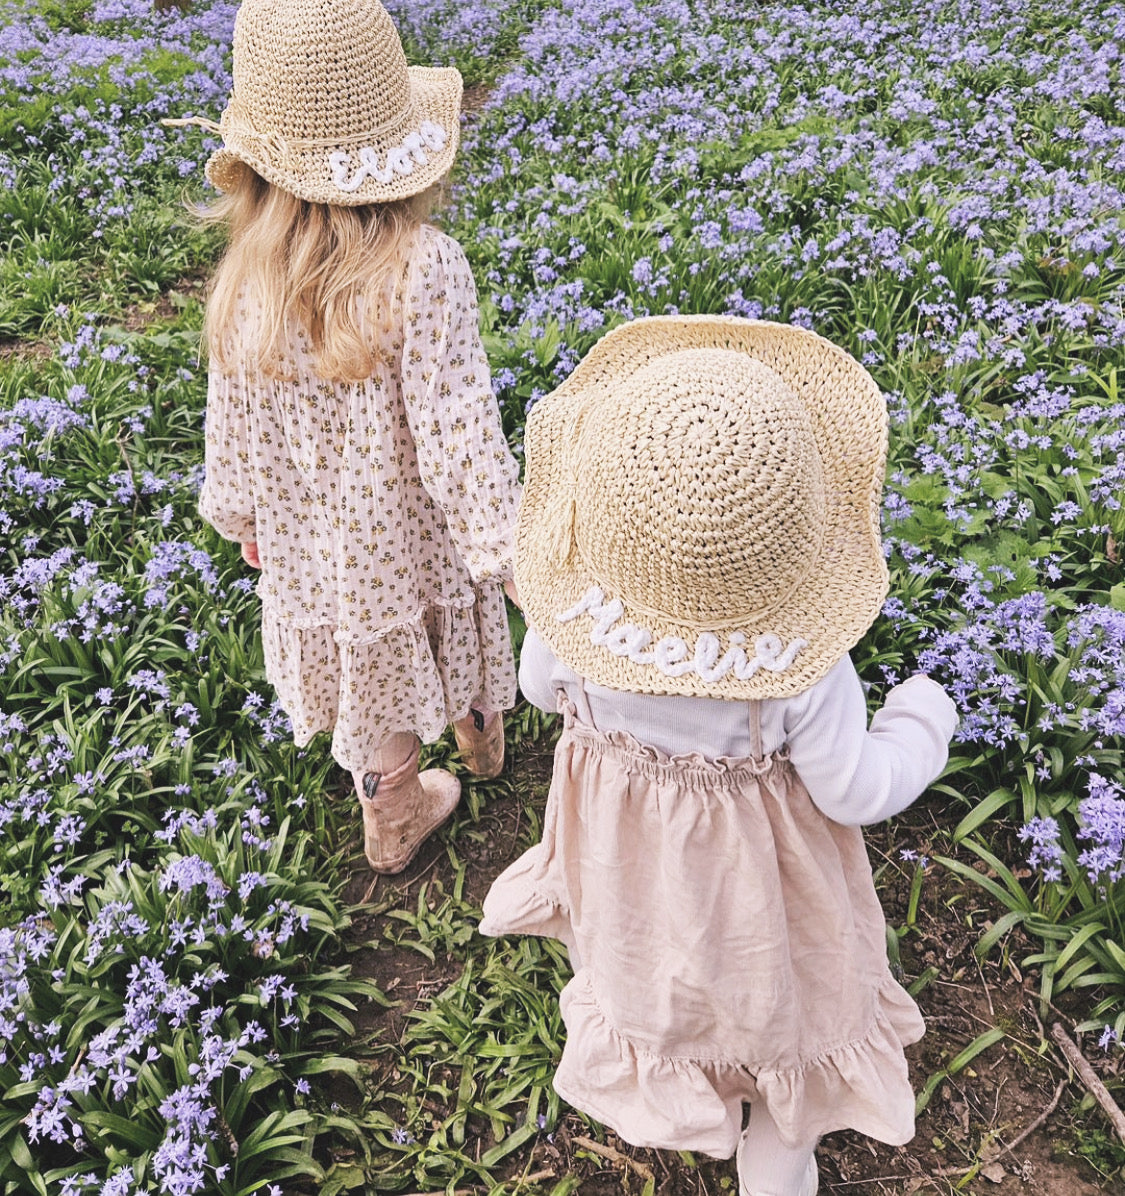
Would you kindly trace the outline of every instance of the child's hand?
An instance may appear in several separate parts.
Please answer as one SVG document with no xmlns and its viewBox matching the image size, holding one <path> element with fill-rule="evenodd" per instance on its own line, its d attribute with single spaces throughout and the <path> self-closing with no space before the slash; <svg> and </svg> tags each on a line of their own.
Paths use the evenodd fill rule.
<svg viewBox="0 0 1125 1196">
<path fill-rule="evenodd" d="M 504 590 L 509 599 L 518 609 L 522 610 L 522 605 L 513 579 L 509 579 L 504 582 Z"/>
<path fill-rule="evenodd" d="M 253 568 L 260 569 L 261 565 L 257 542 L 245 542 L 241 544 L 241 554 L 244 561 Z"/>
</svg>

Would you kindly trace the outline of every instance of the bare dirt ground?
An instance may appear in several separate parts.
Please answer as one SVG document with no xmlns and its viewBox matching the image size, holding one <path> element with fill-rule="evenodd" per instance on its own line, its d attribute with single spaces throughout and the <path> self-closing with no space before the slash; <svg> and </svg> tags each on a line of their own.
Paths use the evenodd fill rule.
<svg viewBox="0 0 1125 1196">
<path fill-rule="evenodd" d="M 1034 973 L 1024 974 L 1018 962 L 1035 950 L 1035 943 L 1012 936 L 986 960 L 978 960 L 973 947 L 998 913 L 987 894 L 932 863 L 927 868 L 914 925 L 900 937 L 903 983 L 923 982 L 916 996 L 927 1023 L 927 1035 L 907 1052 L 916 1091 L 931 1093 L 911 1144 L 893 1149 L 848 1132 L 824 1138 L 818 1153 L 822 1196 L 903 1196 L 915 1193 L 1050 1196 L 1092 1196 L 1125 1191 L 1125 1154 L 1106 1117 L 1050 1039 L 1049 1026 L 1058 1022 L 1072 1037 L 1084 1005 L 1040 1009 Z M 686 1161 L 675 1153 L 633 1149 L 608 1132 L 598 1141 L 588 1125 L 571 1112 L 547 1139 L 542 1136 L 516 1156 L 512 1173 L 543 1175 L 544 1192 L 565 1175 L 580 1176 L 579 1191 L 590 1196 L 642 1192 L 651 1177 L 656 1192 L 672 1196 L 728 1196 L 737 1191 L 733 1162 Z M 549 774 L 550 746 L 527 743 L 509 757 L 510 792 L 491 799 L 470 845 L 458 838 L 457 850 L 468 863 L 465 896 L 479 905 L 492 878 L 519 853 L 525 803 L 543 805 Z M 366 1028 L 387 1042 L 400 1036 L 407 1011 L 424 1003 L 460 973 L 459 961 L 439 955 L 432 964 L 413 951 L 363 952 L 356 960 L 359 970 L 378 979 L 397 1003 Z M 914 866 L 900 861 L 900 850 L 942 843 L 936 827 L 942 807 L 923 801 L 892 826 L 869 831 L 869 850 L 889 925 L 904 927 Z M 377 881 L 378 900 L 413 907 L 422 880 L 449 870 L 442 843 L 435 838 L 402 876 Z M 1077 1038 L 1084 1054 L 1121 1100 L 1121 1081 L 1094 1039 Z M 957 1057 L 984 1033 L 1003 1031 L 967 1063 Z M 356 872 L 350 893 L 357 901 L 371 884 L 371 873 Z M 379 927 L 360 917 L 356 931 L 370 942 Z"/>
</svg>

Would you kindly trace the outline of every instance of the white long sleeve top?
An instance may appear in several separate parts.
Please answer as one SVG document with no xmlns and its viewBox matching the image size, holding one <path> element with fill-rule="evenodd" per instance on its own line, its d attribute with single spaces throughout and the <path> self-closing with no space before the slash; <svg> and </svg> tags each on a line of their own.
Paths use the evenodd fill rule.
<svg viewBox="0 0 1125 1196">
<path fill-rule="evenodd" d="M 816 806 L 828 817 L 844 825 L 869 825 L 896 815 L 911 804 L 940 773 L 948 760 L 948 743 L 959 721 L 954 704 L 941 687 L 928 677 L 919 674 L 894 687 L 868 725 L 865 693 L 849 656 L 845 655 L 820 682 L 794 698 L 763 700 L 760 704 L 761 749 L 767 755 L 788 744 L 790 759 Z M 586 681 L 560 661 L 530 628 L 523 644 L 519 673 L 520 686 L 527 699 L 541 709 L 556 712 L 560 690 L 575 707 L 579 718 L 601 732 L 623 731 L 670 756 L 696 752 L 707 758 L 743 758 L 753 754 L 750 703 L 681 696 L 657 696 L 612 690 Z"/>
</svg>

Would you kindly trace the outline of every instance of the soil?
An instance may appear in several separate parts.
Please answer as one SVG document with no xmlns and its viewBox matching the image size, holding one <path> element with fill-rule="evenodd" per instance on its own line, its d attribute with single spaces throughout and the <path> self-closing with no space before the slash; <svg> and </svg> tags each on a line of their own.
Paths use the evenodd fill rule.
<svg viewBox="0 0 1125 1196">
<path fill-rule="evenodd" d="M 1035 975 L 1018 964 L 1037 947 L 1013 932 L 983 961 L 973 951 L 980 937 L 1000 913 L 988 895 L 935 862 L 927 864 L 914 924 L 905 930 L 915 864 L 901 861 L 900 849 L 950 851 L 940 829 L 942 808 L 922 802 L 893 824 L 868 830 L 869 852 L 889 925 L 899 929 L 903 984 L 920 984 L 916 997 L 927 1023 L 926 1037 L 907 1052 L 915 1090 L 932 1092 L 910 1144 L 894 1149 L 847 1131 L 824 1138 L 818 1150 L 821 1195 L 856 1196 L 965 1193 L 994 1196 L 1086 1196 L 1125 1191 L 1125 1155 L 1107 1119 L 1050 1040 L 1049 1025 L 1059 1022 L 1110 1086 L 1121 1084 L 1094 1038 L 1074 1033 L 1083 1008 L 1040 1008 Z M 541 1138 L 514 1156 L 512 1175 L 535 1176 L 544 1193 L 566 1175 L 578 1175 L 583 1196 L 642 1192 L 651 1177 L 655 1192 L 669 1196 L 732 1196 L 737 1190 L 733 1161 L 685 1160 L 675 1153 L 631 1148 L 609 1131 L 599 1134 L 572 1112 L 556 1126 L 549 1142 Z M 543 806 L 550 772 L 550 745 L 526 742 L 510 755 L 503 785 L 490 798 L 472 836 L 457 836 L 457 853 L 467 864 L 465 897 L 479 906 L 494 876 L 520 853 L 524 803 Z M 396 1004 L 375 1014 L 365 1029 L 386 1043 L 399 1040 L 407 1011 L 425 1002 L 461 974 L 461 961 L 439 955 L 432 964 L 414 951 L 382 947 L 356 954 L 356 970 L 375 979 Z M 361 869 L 353 876 L 348 897 L 413 908 L 419 884 L 432 875 L 453 883 L 441 837 L 435 836 L 401 877 L 376 878 Z M 1005 1034 L 961 1066 L 956 1057 L 979 1036 L 996 1028 Z M 376 916 L 358 919 L 355 933 L 367 942 L 379 935 Z"/>
</svg>

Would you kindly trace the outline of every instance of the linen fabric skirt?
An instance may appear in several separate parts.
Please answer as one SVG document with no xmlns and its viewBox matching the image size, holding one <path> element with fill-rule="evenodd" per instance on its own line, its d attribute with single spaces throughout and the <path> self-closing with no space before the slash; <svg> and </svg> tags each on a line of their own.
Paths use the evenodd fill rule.
<svg viewBox="0 0 1125 1196">
<path fill-rule="evenodd" d="M 538 934 L 559 939 L 569 948 L 577 971 L 560 996 L 568 1036 L 554 1084 L 561 1097 L 638 1146 L 699 1151 L 723 1159 L 735 1153 L 746 1101 L 764 1105 L 788 1144 L 802 1144 L 847 1127 L 890 1144 L 903 1144 L 914 1135 L 914 1101 L 903 1048 L 925 1032 L 917 1005 L 889 974 L 884 923 L 860 829 L 833 823 L 815 807 L 783 750 L 762 758 L 708 760 L 698 755 L 668 757 L 621 732 L 605 735 L 577 721 L 568 704 L 555 762 L 542 839 L 499 876 L 484 902 L 483 934 Z"/>
</svg>

